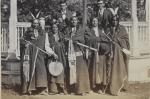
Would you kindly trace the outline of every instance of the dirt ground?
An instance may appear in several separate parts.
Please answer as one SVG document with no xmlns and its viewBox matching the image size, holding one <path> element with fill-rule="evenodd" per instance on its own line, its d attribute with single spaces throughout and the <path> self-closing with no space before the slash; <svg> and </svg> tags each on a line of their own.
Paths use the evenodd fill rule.
<svg viewBox="0 0 150 99">
<path fill-rule="evenodd" d="M 112 96 L 108 94 L 104 95 L 102 95 L 95 93 L 94 92 L 89 94 L 85 96 L 71 95 L 29 95 L 31 96 L 27 95 L 20 95 L 20 90 L 18 86 L 16 86 L 12 88 L 4 86 L 2 86 L 2 90 L 1 97 L 3 99 L 150 99 L 150 83 L 141 83 L 143 84 L 138 83 L 136 84 L 132 84 L 128 85 L 127 90 L 128 91 L 123 92 L 118 96 Z"/>
</svg>

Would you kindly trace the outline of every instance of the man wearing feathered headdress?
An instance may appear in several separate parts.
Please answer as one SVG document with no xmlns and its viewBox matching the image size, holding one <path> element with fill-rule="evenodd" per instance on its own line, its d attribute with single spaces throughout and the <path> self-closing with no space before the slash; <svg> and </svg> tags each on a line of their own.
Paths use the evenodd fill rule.
<svg viewBox="0 0 150 99">
<path fill-rule="evenodd" d="M 22 40 L 23 51 L 22 52 L 22 70 L 21 68 L 22 74 L 22 93 L 27 94 L 25 93 L 32 94 L 32 93 L 35 90 L 37 90 L 39 94 L 44 94 L 45 96 L 47 89 L 47 73 L 45 63 L 44 57 L 45 59 L 45 54 L 47 54 L 54 57 L 55 58 L 57 58 L 57 56 L 54 52 L 50 47 L 50 45 L 43 28 L 45 25 L 44 20 L 43 22 L 41 18 L 40 20 L 32 14 L 33 18 L 32 24 L 30 28 L 25 32 L 24 37 L 20 40 Z"/>
</svg>

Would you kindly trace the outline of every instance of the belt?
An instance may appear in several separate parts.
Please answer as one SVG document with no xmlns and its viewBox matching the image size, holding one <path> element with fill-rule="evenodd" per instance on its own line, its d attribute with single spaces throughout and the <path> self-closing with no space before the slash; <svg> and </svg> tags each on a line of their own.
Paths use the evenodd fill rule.
<svg viewBox="0 0 150 99">
<path fill-rule="evenodd" d="M 78 56 L 82 56 L 83 55 L 81 51 L 77 52 L 75 52 L 75 55 Z"/>
</svg>

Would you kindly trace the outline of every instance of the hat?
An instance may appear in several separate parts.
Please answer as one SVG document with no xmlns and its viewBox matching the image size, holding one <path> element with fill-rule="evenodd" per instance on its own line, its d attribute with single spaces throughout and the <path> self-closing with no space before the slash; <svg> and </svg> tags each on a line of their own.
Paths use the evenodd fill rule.
<svg viewBox="0 0 150 99">
<path fill-rule="evenodd" d="M 66 1 L 62 1 L 61 0 L 60 5 L 65 6 L 67 5 Z"/>
<path fill-rule="evenodd" d="M 72 17 L 77 17 L 77 13 L 75 11 L 72 13 Z"/>
<path fill-rule="evenodd" d="M 97 4 L 98 3 L 104 3 L 103 0 L 98 0 Z"/>
<path fill-rule="evenodd" d="M 51 62 L 48 66 L 49 71 L 51 75 L 56 76 L 60 75 L 61 74 L 63 70 L 63 66 L 62 63 L 55 61 L 57 62 Z"/>
<path fill-rule="evenodd" d="M 63 3 L 60 5 L 65 6 L 66 6 L 66 3 Z"/>
</svg>

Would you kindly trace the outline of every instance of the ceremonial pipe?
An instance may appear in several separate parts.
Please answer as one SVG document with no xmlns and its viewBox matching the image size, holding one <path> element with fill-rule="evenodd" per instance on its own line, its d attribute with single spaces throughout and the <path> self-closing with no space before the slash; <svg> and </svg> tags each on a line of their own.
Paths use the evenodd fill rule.
<svg viewBox="0 0 150 99">
<path fill-rule="evenodd" d="M 78 42 L 75 43 L 81 46 L 92 50 L 97 52 L 98 50 L 89 46 L 86 45 Z M 64 39 L 68 40 L 70 39 L 65 38 Z"/>
</svg>

